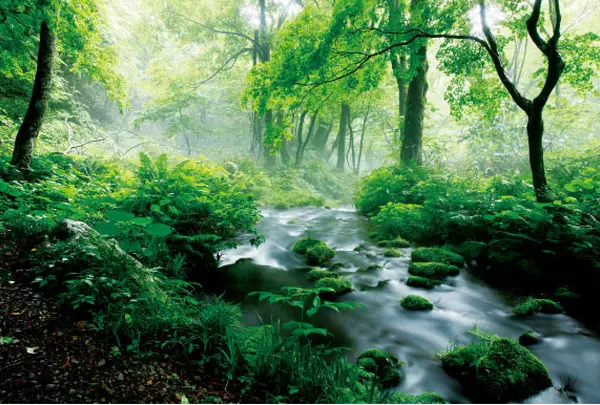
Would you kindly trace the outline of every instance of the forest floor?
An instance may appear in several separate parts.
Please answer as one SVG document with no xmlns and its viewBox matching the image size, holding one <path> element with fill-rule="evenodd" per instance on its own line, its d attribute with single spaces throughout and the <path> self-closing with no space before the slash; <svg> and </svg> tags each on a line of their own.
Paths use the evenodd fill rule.
<svg viewBox="0 0 600 405">
<path fill-rule="evenodd" d="M 183 394 L 192 403 L 258 403 L 264 400 L 250 396 L 242 397 L 239 391 L 230 389 L 218 379 L 205 374 L 197 367 L 189 367 L 166 359 L 160 354 L 149 357 L 119 352 L 115 337 L 97 331 L 95 325 L 62 314 L 58 302 L 42 295 L 29 285 L 21 270 L 11 274 L 5 271 L 0 276 L 0 403 L 182 403 Z M 13 257 L 0 254 L 0 269 L 10 268 Z"/>
</svg>

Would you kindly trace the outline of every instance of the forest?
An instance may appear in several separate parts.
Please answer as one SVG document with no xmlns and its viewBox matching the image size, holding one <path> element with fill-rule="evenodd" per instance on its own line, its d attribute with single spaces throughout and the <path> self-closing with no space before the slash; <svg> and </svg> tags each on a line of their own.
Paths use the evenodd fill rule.
<svg viewBox="0 0 600 405">
<path fill-rule="evenodd" d="M 429 404 L 460 403 L 600 403 L 600 320 L 597 297 L 600 281 L 600 2 L 589 0 L 0 0 L 0 403 L 360 403 Z"/>
</svg>

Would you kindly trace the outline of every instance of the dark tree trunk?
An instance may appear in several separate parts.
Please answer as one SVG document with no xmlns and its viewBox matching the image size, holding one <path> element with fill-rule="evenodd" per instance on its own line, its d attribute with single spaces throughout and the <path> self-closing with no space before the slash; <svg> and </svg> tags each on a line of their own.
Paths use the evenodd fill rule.
<svg viewBox="0 0 600 405">
<path fill-rule="evenodd" d="M 326 146 L 330 135 L 333 128 L 333 122 L 325 122 L 319 119 L 319 123 L 312 141 L 312 144 L 314 148 L 320 156 L 326 156 Z"/>
<path fill-rule="evenodd" d="M 405 164 L 412 164 L 421 165 L 423 160 L 422 151 L 422 143 L 424 124 L 424 117 L 426 105 L 426 96 L 428 88 L 427 77 L 428 68 L 426 40 L 423 39 L 420 47 L 411 57 L 411 64 L 414 68 L 415 74 L 409 85 L 407 97 L 406 117 L 403 132 L 402 140 L 401 161 Z"/>
<path fill-rule="evenodd" d="M 300 115 L 297 132 L 296 139 L 296 145 L 297 143 L 295 161 L 295 166 L 298 167 L 300 163 L 302 150 L 303 140 L 304 123 L 306 115 L 308 114 L 308 110 L 304 110 Z"/>
<path fill-rule="evenodd" d="M 259 54 L 261 63 L 269 62 L 271 57 L 271 52 L 267 29 L 267 13 L 265 0 L 258 0 L 260 16 L 260 23 L 259 36 L 260 50 Z M 264 151 L 263 156 L 266 167 L 272 167 L 275 162 L 274 152 L 272 147 L 273 127 L 273 111 L 268 109 L 265 113 L 264 120 L 265 128 Z"/>
<path fill-rule="evenodd" d="M 346 138 L 346 133 L 349 121 L 350 113 L 350 107 L 347 103 L 342 104 L 339 130 L 338 137 L 337 142 L 338 140 L 337 148 L 338 152 L 337 157 L 337 169 L 343 172 L 345 169 L 345 160 Z"/>
<path fill-rule="evenodd" d="M 286 137 L 282 135 L 282 139 L 280 151 L 282 162 L 285 166 L 290 166 L 291 157 L 289 152 L 288 141 Z M 277 116 L 277 124 L 280 129 L 283 126 L 284 116 L 283 110 L 279 110 Z"/>
<path fill-rule="evenodd" d="M 542 108 L 537 107 L 534 105 L 528 115 L 527 131 L 528 139 L 530 165 L 534 187 L 538 202 L 548 202 L 552 200 L 545 173 L 544 160 L 543 137 L 544 131 L 543 112 Z"/>
<path fill-rule="evenodd" d="M 361 162 L 363 153 L 364 141 L 366 131 L 366 127 L 369 116 L 371 106 L 369 104 L 369 106 L 365 115 L 363 123 L 360 141 L 359 148 L 358 160 L 356 169 L 355 173 L 358 175 L 360 172 Z"/>
<path fill-rule="evenodd" d="M 269 168 L 274 166 L 276 159 L 275 152 L 273 148 L 273 140 L 275 129 L 273 125 L 273 110 L 267 110 L 264 117 L 265 127 L 265 133 L 263 151 L 263 157 L 265 166 Z"/>
<path fill-rule="evenodd" d="M 29 170 L 33 156 L 34 145 L 42 126 L 50 95 L 56 47 L 56 36 L 51 30 L 47 22 L 43 21 L 41 25 L 40 34 L 40 40 L 36 73 L 33 90 L 29 106 L 21 126 L 16 137 L 11 164 L 25 170 Z"/>
<path fill-rule="evenodd" d="M 303 160 L 305 151 L 314 134 L 317 120 L 319 113 L 317 110 L 312 116 L 310 122 L 308 131 L 304 142 L 300 142 L 299 141 L 298 148 L 299 152 L 296 157 L 296 167 L 299 167 Z M 300 137 L 299 140 L 300 141 Z"/>
</svg>

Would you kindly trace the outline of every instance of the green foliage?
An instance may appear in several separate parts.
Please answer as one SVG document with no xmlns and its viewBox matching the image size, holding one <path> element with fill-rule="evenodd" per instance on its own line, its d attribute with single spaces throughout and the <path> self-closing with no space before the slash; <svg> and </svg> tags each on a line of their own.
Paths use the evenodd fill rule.
<svg viewBox="0 0 600 405">
<path fill-rule="evenodd" d="M 314 265 L 322 265 L 331 260 L 335 257 L 335 251 L 326 245 L 317 245 L 310 248 L 306 251 L 306 255 L 309 264 Z"/>
<path fill-rule="evenodd" d="M 318 288 L 324 289 L 323 293 L 325 296 L 330 295 L 337 296 L 342 295 L 348 293 L 352 291 L 352 284 L 350 280 L 344 277 L 325 277 L 318 280 L 315 285 Z"/>
<path fill-rule="evenodd" d="M 406 284 L 411 287 L 427 289 L 432 289 L 442 284 L 439 280 L 430 279 L 422 277 L 414 276 L 410 276 L 407 280 Z"/>
<path fill-rule="evenodd" d="M 300 254 L 305 255 L 310 248 L 318 246 L 327 246 L 324 242 L 318 239 L 307 237 L 296 241 L 292 248 L 293 251 Z"/>
<path fill-rule="evenodd" d="M 411 257 L 413 262 L 433 262 L 446 264 L 460 267 L 464 266 L 464 259 L 459 255 L 440 248 L 418 248 L 414 250 L 413 249 Z"/>
<path fill-rule="evenodd" d="M 516 316 L 531 316 L 537 313 L 554 314 L 564 313 L 564 310 L 561 305 L 551 300 L 547 299 L 538 299 L 530 297 L 525 301 L 518 305 L 514 308 L 513 313 Z"/>
<path fill-rule="evenodd" d="M 323 278 L 330 278 L 343 277 L 343 275 L 339 273 L 336 273 L 332 271 L 315 269 L 310 271 L 307 275 L 307 280 L 310 281 L 317 281 Z"/>
<path fill-rule="evenodd" d="M 390 249 L 386 249 L 383 254 L 385 257 L 392 258 L 397 258 L 402 257 L 405 255 L 399 249 L 393 248 L 388 248 Z"/>
<path fill-rule="evenodd" d="M 402 374 L 396 369 L 402 365 L 394 355 L 379 349 L 372 348 L 364 351 L 359 355 L 357 364 L 359 368 L 375 376 L 375 379 L 380 383 L 383 388 L 389 388 L 397 385 L 401 382 Z"/>
<path fill-rule="evenodd" d="M 451 265 L 443 263 L 416 262 L 409 265 L 409 274 L 416 276 L 427 278 L 436 279 L 443 279 L 448 276 L 453 276 L 458 275 L 460 271 L 458 267 Z"/>
<path fill-rule="evenodd" d="M 410 243 L 404 239 L 399 237 L 392 240 L 382 240 L 378 242 L 378 246 L 382 247 L 391 248 L 408 248 L 410 247 Z"/>
<path fill-rule="evenodd" d="M 498 401 L 519 401 L 537 393 L 546 388 L 551 387 L 552 383 L 545 365 L 528 350 L 512 339 L 502 338 L 493 335 L 485 334 L 485 339 L 468 346 L 464 346 L 442 353 L 439 357 L 445 370 L 450 374 L 458 378 L 465 387 L 479 400 Z"/>
<path fill-rule="evenodd" d="M 416 311 L 430 310 L 433 309 L 433 305 L 430 301 L 423 297 L 416 295 L 409 295 L 399 300 L 401 306 L 409 310 Z"/>
</svg>

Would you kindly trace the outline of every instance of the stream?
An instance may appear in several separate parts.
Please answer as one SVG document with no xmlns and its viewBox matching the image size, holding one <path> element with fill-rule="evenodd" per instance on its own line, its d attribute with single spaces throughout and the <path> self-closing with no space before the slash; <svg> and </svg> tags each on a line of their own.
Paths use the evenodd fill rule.
<svg viewBox="0 0 600 405">
<path fill-rule="evenodd" d="M 305 280 L 307 274 L 293 269 L 306 266 L 305 258 L 292 252 L 291 247 L 297 239 L 308 236 L 322 239 L 338 252 L 334 261 L 346 263 L 348 267 L 338 271 L 347 272 L 356 290 L 340 299 L 364 304 L 364 308 L 339 314 L 326 309 L 311 321 L 330 330 L 335 336 L 336 344 L 349 348 L 348 357 L 353 362 L 361 351 L 373 347 L 389 351 L 406 364 L 402 369 L 405 378 L 396 390 L 412 394 L 428 391 L 438 392 L 451 402 L 469 402 L 457 381 L 444 372 L 434 354 L 449 348 L 454 342 L 469 343 L 473 337 L 466 331 L 477 325 L 481 330 L 516 339 L 529 328 L 543 335 L 543 341 L 529 348 L 549 369 L 555 388 L 567 381 L 576 379 L 574 399 L 553 388 L 528 399 L 526 403 L 600 403 L 600 338 L 568 315 L 538 315 L 520 320 L 511 316 L 512 302 L 508 295 L 492 288 L 465 269 L 459 276 L 447 279 L 443 285 L 432 290 L 417 289 L 406 286 L 411 249 L 402 249 L 405 257 L 389 259 L 382 256 L 383 249 L 374 246 L 364 253 L 355 252 L 354 248 L 362 242 L 368 242 L 372 226 L 351 207 L 328 209 L 311 207 L 282 210 L 265 209 L 258 230 L 267 240 L 257 248 L 247 244 L 225 252 L 221 260 L 221 272 L 228 275 L 227 288 L 238 294 L 249 325 L 268 321 L 271 313 L 285 321 L 294 314 L 244 297 L 250 291 L 277 291 L 283 286 L 313 286 Z M 409 294 L 422 295 L 434 304 L 434 311 L 412 312 L 399 306 L 398 299 Z M 380 264 L 384 269 L 367 272 L 356 271 L 371 264 Z"/>
</svg>

